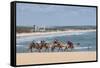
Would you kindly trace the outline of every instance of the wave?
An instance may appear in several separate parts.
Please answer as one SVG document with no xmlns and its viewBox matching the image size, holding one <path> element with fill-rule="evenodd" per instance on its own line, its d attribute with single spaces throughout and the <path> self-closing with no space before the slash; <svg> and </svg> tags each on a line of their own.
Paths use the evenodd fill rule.
<svg viewBox="0 0 100 68">
<path fill-rule="evenodd" d="M 27 41 L 30 41 L 42 38 L 47 38 L 58 37 L 62 36 L 75 35 L 81 35 L 87 32 L 67 32 L 69 33 L 65 33 L 55 34 L 46 35 L 38 36 L 30 36 L 17 38 L 17 42 L 25 41 L 29 40 Z"/>
<path fill-rule="evenodd" d="M 86 49 L 91 48 L 93 47 L 76 47 L 73 49 Z"/>
<path fill-rule="evenodd" d="M 25 46 L 23 45 L 17 45 L 15 46 L 21 47 Z"/>
</svg>

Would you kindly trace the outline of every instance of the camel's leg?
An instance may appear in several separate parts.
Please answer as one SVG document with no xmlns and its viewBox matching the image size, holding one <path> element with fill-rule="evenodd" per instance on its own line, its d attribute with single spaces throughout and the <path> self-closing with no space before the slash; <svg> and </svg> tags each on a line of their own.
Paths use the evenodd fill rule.
<svg viewBox="0 0 100 68">
<path fill-rule="evenodd" d="M 58 51 L 62 50 L 61 49 L 61 47 L 59 47 Z"/>
<path fill-rule="evenodd" d="M 47 50 L 47 48 L 44 48 L 44 52 L 48 51 Z"/>
<path fill-rule="evenodd" d="M 32 52 L 32 48 L 31 47 L 30 52 Z"/>
<path fill-rule="evenodd" d="M 55 47 L 52 47 L 51 50 L 54 51 Z"/>
<path fill-rule="evenodd" d="M 73 49 L 74 48 L 71 48 L 71 52 Z"/>
<path fill-rule="evenodd" d="M 41 52 L 40 48 L 39 51 L 40 52 Z"/>
<path fill-rule="evenodd" d="M 59 50 L 63 51 L 62 47 L 59 47 L 58 51 L 61 51 Z"/>
<path fill-rule="evenodd" d="M 49 53 L 49 48 L 47 46 L 45 51 L 48 51 Z"/>
<path fill-rule="evenodd" d="M 53 47 L 51 47 L 51 51 L 53 51 Z"/>
<path fill-rule="evenodd" d="M 63 51 L 63 48 L 61 46 L 61 51 Z"/>
<path fill-rule="evenodd" d="M 49 51 L 49 47 L 47 47 L 48 53 Z"/>
<path fill-rule="evenodd" d="M 39 51 L 37 52 L 41 52 L 41 49 L 40 48 L 36 49 Z"/>
<path fill-rule="evenodd" d="M 54 47 L 53 48 L 52 46 L 51 51 L 53 51 Z"/>
<path fill-rule="evenodd" d="M 67 47 L 63 50 L 66 51 L 68 48 Z"/>
</svg>

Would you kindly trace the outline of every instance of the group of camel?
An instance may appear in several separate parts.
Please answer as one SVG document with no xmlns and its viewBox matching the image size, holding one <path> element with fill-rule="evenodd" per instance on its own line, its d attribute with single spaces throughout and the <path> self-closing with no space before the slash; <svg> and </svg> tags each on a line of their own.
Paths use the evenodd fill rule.
<svg viewBox="0 0 100 68">
<path fill-rule="evenodd" d="M 58 48 L 58 51 L 63 50 L 61 51 L 65 51 L 69 49 L 72 50 L 74 47 L 73 43 L 71 41 L 67 41 L 67 43 L 65 44 L 61 43 L 59 40 L 55 40 L 51 43 L 47 43 L 43 40 L 39 43 L 32 41 L 30 45 L 28 47 L 29 51 L 32 52 L 33 52 L 33 48 L 34 49 L 38 50 L 38 52 L 42 52 L 41 51 L 44 47 L 46 52 L 48 49 L 48 51 L 51 50 L 52 52 L 56 49 L 54 48 Z"/>
</svg>

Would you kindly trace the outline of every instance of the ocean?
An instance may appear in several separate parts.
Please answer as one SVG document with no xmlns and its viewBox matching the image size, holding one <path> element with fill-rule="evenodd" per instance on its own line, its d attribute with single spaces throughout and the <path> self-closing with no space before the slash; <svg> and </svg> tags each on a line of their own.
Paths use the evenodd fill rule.
<svg viewBox="0 0 100 68">
<path fill-rule="evenodd" d="M 96 31 L 93 31 L 89 32 L 73 32 L 66 34 L 68 33 L 59 35 L 55 34 L 57 35 L 52 35 L 40 36 L 38 37 L 34 36 L 20 37 L 16 38 L 16 52 L 19 53 L 25 53 L 29 52 L 28 49 L 29 44 L 34 40 L 34 41 L 39 42 L 42 40 L 44 40 L 48 43 L 51 43 L 55 40 L 53 39 L 57 39 L 65 44 L 68 42 L 66 41 L 72 41 L 75 46 L 75 47 L 72 51 L 76 52 L 76 51 L 80 52 L 78 51 L 96 51 Z M 58 52 L 58 47 L 57 49 L 56 47 L 54 52 Z M 33 52 L 37 52 L 34 48 L 33 51 Z M 79 43 L 80 43 L 80 45 L 76 45 Z M 52 52 L 50 49 L 49 52 Z M 59 52 L 63 52 L 61 51 L 63 50 L 59 51 Z M 70 51 L 69 49 L 68 51 Z M 43 52 L 45 52 L 44 50 Z"/>
</svg>

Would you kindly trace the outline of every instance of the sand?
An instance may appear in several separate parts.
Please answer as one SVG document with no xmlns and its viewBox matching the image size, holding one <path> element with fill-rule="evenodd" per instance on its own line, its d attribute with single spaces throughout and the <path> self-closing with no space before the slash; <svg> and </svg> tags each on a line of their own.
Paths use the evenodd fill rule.
<svg viewBox="0 0 100 68">
<path fill-rule="evenodd" d="M 64 62 L 70 62 L 85 61 L 95 61 L 96 59 L 96 52 L 94 51 L 89 51 L 91 52 L 88 51 L 86 52 L 52 52 L 46 53 L 48 52 L 36 53 L 38 52 L 34 53 L 17 53 L 16 56 L 17 54 L 16 61 L 17 65 L 23 65 L 34 64 L 38 64 L 53 63 L 57 63 L 61 62 L 59 63 Z"/>
</svg>

